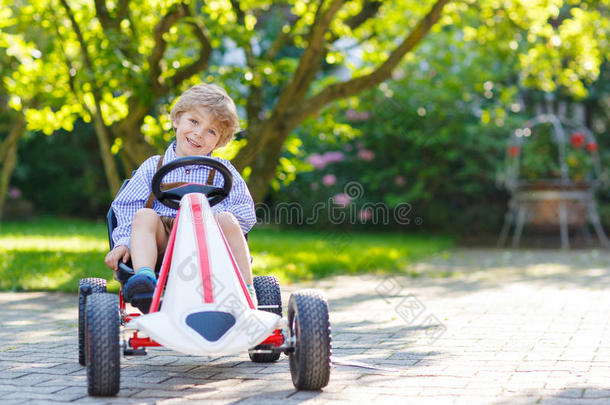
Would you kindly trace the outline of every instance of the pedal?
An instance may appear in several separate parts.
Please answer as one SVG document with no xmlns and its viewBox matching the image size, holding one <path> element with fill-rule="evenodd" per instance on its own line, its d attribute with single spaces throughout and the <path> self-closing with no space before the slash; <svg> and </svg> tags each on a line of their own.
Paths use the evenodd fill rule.
<svg viewBox="0 0 610 405">
<path fill-rule="evenodd" d="M 126 347 L 123 351 L 124 356 L 143 356 L 147 355 L 147 352 L 145 348 L 141 348 L 136 350 L 132 349 L 128 349 Z"/>
<path fill-rule="evenodd" d="M 149 310 L 152 300 L 153 293 L 138 293 L 133 296 L 130 302 L 132 306 L 137 307 L 142 313 L 147 314 Z"/>
</svg>

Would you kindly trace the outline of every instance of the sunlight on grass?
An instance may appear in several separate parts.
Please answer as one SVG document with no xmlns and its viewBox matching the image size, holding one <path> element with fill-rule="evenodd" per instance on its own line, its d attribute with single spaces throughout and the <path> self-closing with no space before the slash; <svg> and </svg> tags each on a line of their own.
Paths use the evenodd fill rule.
<svg viewBox="0 0 610 405">
<path fill-rule="evenodd" d="M 108 248 L 108 241 L 93 237 L 79 236 L 64 237 L 36 235 L 29 235 L 25 236 L 0 237 L 0 250 L 37 251 L 75 252 L 85 252 L 94 251 L 105 252 Z"/>
<path fill-rule="evenodd" d="M 336 231 L 318 232 L 294 230 L 257 229 L 250 233 L 249 243 L 253 257 L 253 270 L 255 274 L 274 274 L 284 283 L 296 280 L 311 280 L 336 274 L 385 273 L 399 273 L 417 275 L 411 268 L 414 261 L 443 251 L 453 245 L 449 237 L 431 237 L 424 235 L 353 233 L 345 231 Z"/>
<path fill-rule="evenodd" d="M 253 270 L 256 275 L 273 274 L 284 284 L 300 280 L 312 280 L 336 274 L 383 273 L 399 273 L 416 275 L 410 269 L 414 261 L 430 255 L 441 253 L 452 245 L 450 238 L 419 235 L 355 233 L 340 231 L 279 230 L 257 227 L 249 235 L 249 243 L 253 260 Z M 108 249 L 107 233 L 104 224 L 76 220 L 44 219 L 36 222 L 4 223 L 0 229 L 0 290 L 38 290 L 77 291 L 78 279 L 86 277 L 100 277 L 109 280 L 109 291 L 118 291 L 119 284 L 112 280 L 112 273 L 102 262 Z"/>
</svg>

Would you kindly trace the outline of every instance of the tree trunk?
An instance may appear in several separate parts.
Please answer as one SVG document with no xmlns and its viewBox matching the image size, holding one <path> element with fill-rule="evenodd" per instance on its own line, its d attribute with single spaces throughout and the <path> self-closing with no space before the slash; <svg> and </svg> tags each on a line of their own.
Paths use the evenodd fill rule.
<svg viewBox="0 0 610 405">
<path fill-rule="evenodd" d="M 284 143 L 288 132 L 284 133 L 279 132 L 273 135 L 271 141 L 267 143 L 265 149 L 257 155 L 250 166 L 252 170 L 248 183 L 248 186 L 255 203 L 259 203 L 263 201 L 269 188 L 271 182 L 276 174 L 276 170 Z"/>
<path fill-rule="evenodd" d="M 112 130 L 115 137 L 122 140 L 123 144 L 120 150 L 120 155 L 125 171 L 125 176 L 130 177 L 132 172 L 139 167 L 139 165 L 149 157 L 157 152 L 153 146 L 146 142 L 145 138 L 141 131 L 141 128 L 144 118 L 151 109 L 153 105 L 148 105 L 135 101 L 129 104 L 129 113 L 127 117 L 113 125 Z"/>
<path fill-rule="evenodd" d="M 139 165 L 149 157 L 157 153 L 157 152 L 153 146 L 146 142 L 144 137 L 141 133 L 139 125 L 137 127 L 131 128 L 122 128 L 116 135 L 123 140 L 123 145 L 120 154 L 125 171 L 125 176 L 130 177 L 132 172 L 139 167 Z"/>
<path fill-rule="evenodd" d="M 16 117 L 15 121 L 8 136 L 2 144 L 1 157 L 0 161 L 2 162 L 0 177 L 0 220 L 1 222 L 4 210 L 4 206 L 12 173 L 17 163 L 17 158 L 18 140 L 22 137 L 25 132 L 25 118 L 22 112 L 20 112 L 15 115 Z"/>
<path fill-rule="evenodd" d="M 100 109 L 100 105 L 96 101 L 96 110 L 94 113 L 94 123 L 95 131 L 99 146 L 102 160 L 106 177 L 110 190 L 113 195 L 117 193 L 120 187 L 121 183 L 116 162 L 112 154 L 110 141 L 111 139 L 108 127 L 104 124 Z"/>
</svg>

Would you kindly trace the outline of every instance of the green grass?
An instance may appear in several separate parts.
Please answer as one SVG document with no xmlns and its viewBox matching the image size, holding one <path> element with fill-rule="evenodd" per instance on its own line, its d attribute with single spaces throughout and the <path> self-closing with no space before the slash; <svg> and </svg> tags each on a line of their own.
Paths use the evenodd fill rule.
<svg viewBox="0 0 610 405">
<path fill-rule="evenodd" d="M 410 270 L 410 265 L 418 259 L 441 252 L 453 245 L 450 238 L 419 235 L 358 233 L 337 230 L 321 232 L 313 231 L 267 229 L 260 227 L 249 233 L 249 243 L 254 260 L 253 265 L 255 274 L 275 274 L 282 283 L 315 279 L 337 274 L 398 273 L 417 275 Z M 38 221 L 24 222 L 5 222 L 0 225 L 0 290 L 27 291 L 50 290 L 76 292 L 79 279 L 85 277 L 100 277 L 112 280 L 112 275 L 102 261 L 108 249 L 105 223 L 46 218 Z M 111 291 L 118 289 L 118 283 L 111 281 L 108 286 Z"/>
</svg>

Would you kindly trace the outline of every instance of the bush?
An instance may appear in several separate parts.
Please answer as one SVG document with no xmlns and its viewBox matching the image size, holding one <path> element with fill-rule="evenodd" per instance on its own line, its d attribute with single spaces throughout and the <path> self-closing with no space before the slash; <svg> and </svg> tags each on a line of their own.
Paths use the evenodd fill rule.
<svg viewBox="0 0 610 405">
<path fill-rule="evenodd" d="M 77 123 L 73 132 L 59 131 L 50 136 L 39 133 L 33 133 L 21 141 L 18 152 L 18 164 L 13 175 L 11 186 L 17 188 L 25 199 L 33 202 L 37 213 L 42 214 L 66 215 L 93 218 L 103 217 L 112 199 L 106 181 L 96 139 L 91 125 Z"/>
</svg>

